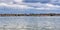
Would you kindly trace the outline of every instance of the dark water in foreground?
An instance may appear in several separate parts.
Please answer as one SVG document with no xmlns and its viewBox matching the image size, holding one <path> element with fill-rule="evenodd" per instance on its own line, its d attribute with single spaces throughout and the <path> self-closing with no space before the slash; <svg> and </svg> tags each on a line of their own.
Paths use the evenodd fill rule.
<svg viewBox="0 0 60 30">
<path fill-rule="evenodd" d="M 9 17 L 5 16 L 7 17 L 0 17 L 0 30 L 60 30 L 60 16 L 9 16 L 11 17 L 7 16 Z"/>
</svg>

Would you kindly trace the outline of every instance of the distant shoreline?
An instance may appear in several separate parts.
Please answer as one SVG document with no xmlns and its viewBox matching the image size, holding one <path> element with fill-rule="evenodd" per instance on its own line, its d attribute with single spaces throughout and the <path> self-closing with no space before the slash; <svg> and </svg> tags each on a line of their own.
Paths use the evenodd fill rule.
<svg viewBox="0 0 60 30">
<path fill-rule="evenodd" d="M 54 14 L 51 13 L 47 14 L 0 14 L 0 16 L 60 16 L 60 14 Z"/>
</svg>

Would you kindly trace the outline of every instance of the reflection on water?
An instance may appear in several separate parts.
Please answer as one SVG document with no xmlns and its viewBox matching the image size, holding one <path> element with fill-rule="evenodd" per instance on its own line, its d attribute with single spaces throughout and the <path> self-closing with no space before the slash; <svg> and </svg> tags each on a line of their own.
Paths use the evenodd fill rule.
<svg viewBox="0 0 60 30">
<path fill-rule="evenodd" d="M 0 17 L 0 30 L 60 30 L 60 17 L 58 16 L 12 16 L 14 17 L 10 16 L 11 17 L 7 16 L 9 17 L 5 16 L 7 17 Z"/>
</svg>

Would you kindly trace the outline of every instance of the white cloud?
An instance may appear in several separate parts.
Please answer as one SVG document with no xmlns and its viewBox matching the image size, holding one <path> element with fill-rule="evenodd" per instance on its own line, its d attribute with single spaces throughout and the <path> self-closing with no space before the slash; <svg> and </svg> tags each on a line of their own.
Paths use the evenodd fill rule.
<svg viewBox="0 0 60 30">
<path fill-rule="evenodd" d="M 29 5 L 25 5 L 19 4 L 21 5 L 17 4 L 10 4 L 4 3 L 0 3 L 0 6 L 4 6 L 10 8 L 14 8 L 21 9 L 25 9 L 34 8 L 32 7 L 27 6 Z"/>
<path fill-rule="evenodd" d="M 32 7 L 27 6 L 29 5 L 25 5 L 22 1 L 24 0 L 0 0 L 1 2 L 0 1 L 0 6 L 4 6 L 10 8 L 12 8 L 23 9 L 21 10 L 25 9 L 34 8 Z M 6 2 L 7 2 L 7 3 L 6 4 Z"/>
<path fill-rule="evenodd" d="M 7 1 L 4 0 L 0 0 L 1 1 L 0 6 L 4 6 L 9 8 L 13 8 L 24 9 L 22 10 L 26 9 L 30 9 L 43 10 L 53 10 L 60 9 L 60 6 L 47 3 L 48 4 L 39 3 L 41 2 L 35 3 L 25 3 L 21 2 L 24 0 L 7 0 L 9 1 L 5 0 Z M 9 2 L 7 3 L 4 2 Z"/>
<path fill-rule="evenodd" d="M 24 3 L 22 1 L 24 0 L 0 0 L 0 3 L 7 3 L 8 4 L 12 3 L 15 4 L 13 3 L 18 4 Z"/>
<path fill-rule="evenodd" d="M 33 7 L 35 8 L 33 9 L 40 10 L 56 10 L 60 9 L 60 6 L 51 4 L 48 3 L 48 4 L 36 3 L 27 3 L 26 5 Z"/>
<path fill-rule="evenodd" d="M 13 1 L 21 3 L 23 0 L 15 0 Z"/>
</svg>

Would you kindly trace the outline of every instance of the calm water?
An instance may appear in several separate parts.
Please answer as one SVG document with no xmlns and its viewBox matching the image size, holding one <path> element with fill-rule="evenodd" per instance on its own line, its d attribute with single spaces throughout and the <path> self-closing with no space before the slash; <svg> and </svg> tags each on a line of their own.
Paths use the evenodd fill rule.
<svg viewBox="0 0 60 30">
<path fill-rule="evenodd" d="M 11 17 L 7 16 L 9 17 L 6 16 L 4 17 L 0 17 L 0 30 L 60 30 L 60 16 L 12 16 L 14 17 L 10 16 Z"/>
</svg>

